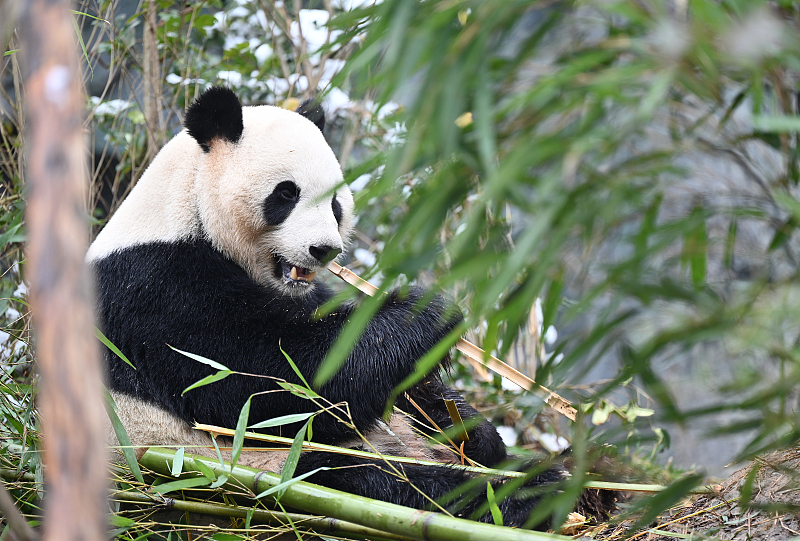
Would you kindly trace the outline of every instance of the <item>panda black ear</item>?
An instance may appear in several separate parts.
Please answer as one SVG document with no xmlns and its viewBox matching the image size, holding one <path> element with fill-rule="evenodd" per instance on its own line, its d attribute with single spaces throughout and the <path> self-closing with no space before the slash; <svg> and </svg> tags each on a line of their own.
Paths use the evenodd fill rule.
<svg viewBox="0 0 800 541">
<path fill-rule="evenodd" d="M 325 113 L 320 103 L 315 98 L 304 101 L 295 111 L 314 123 L 318 127 L 321 132 L 324 130 L 325 122 Z"/>
<path fill-rule="evenodd" d="M 214 138 L 219 137 L 230 142 L 235 143 L 239 141 L 243 130 L 242 106 L 236 94 L 230 89 L 218 86 L 214 86 L 206 90 L 187 110 L 184 122 L 184 126 L 192 137 L 197 141 L 205 152 L 209 152 L 211 142 Z"/>
</svg>

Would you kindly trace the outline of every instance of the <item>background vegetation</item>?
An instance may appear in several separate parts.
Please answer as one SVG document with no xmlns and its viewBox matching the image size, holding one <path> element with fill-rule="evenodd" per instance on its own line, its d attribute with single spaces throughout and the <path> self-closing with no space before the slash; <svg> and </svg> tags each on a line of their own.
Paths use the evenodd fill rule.
<svg viewBox="0 0 800 541">
<path fill-rule="evenodd" d="M 356 194 L 359 222 L 349 266 L 384 287 L 414 282 L 447 292 L 467 314 L 472 339 L 579 405 L 586 418 L 571 427 L 546 412 L 539 397 L 518 392 L 468 363 L 457 364 L 453 377 L 500 424 L 513 425 L 520 444 L 555 449 L 560 435 L 581 451 L 588 441 L 611 442 L 633 456 L 652 456 L 669 444 L 672 427 L 708 426 L 706 433 L 735 434 L 737 460 L 796 445 L 800 436 L 797 387 L 800 382 L 800 324 L 797 317 L 800 208 L 797 132 L 800 128 L 800 5 L 788 0 L 607 1 L 437 0 L 246 2 L 152 0 L 141 4 L 88 0 L 75 6 L 76 44 L 84 56 L 91 183 L 87 198 L 95 232 L 119 204 L 159 148 L 179 128 L 185 106 L 211 83 L 231 86 L 247 104 L 275 104 L 291 108 L 307 97 L 323 94 L 330 119 L 328 137 Z M 24 284 L 23 89 L 20 82 L 13 33 L 2 27 L 4 54 L 0 66 L 0 244 L 3 250 L 2 307 L 4 325 L 0 403 L 5 467 L 42 476 L 36 448 L 35 388 Z M 676 372 L 701 378 L 688 396 L 674 378 Z M 22 501 L 38 502 L 36 491 L 16 494 Z M 673 499 L 691 487 L 684 482 Z"/>
</svg>

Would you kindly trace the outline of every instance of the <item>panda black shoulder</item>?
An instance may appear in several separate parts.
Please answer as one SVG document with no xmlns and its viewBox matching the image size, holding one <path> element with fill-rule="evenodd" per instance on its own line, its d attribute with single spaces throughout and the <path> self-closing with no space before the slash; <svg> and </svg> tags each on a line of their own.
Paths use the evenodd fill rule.
<svg viewBox="0 0 800 541">
<path fill-rule="evenodd" d="M 209 152 L 212 140 L 218 137 L 233 143 L 238 142 L 243 132 L 243 126 L 242 105 L 235 93 L 226 87 L 215 86 L 208 89 L 188 108 L 184 122 L 184 126 L 192 137 L 198 142 L 205 152 Z"/>
</svg>

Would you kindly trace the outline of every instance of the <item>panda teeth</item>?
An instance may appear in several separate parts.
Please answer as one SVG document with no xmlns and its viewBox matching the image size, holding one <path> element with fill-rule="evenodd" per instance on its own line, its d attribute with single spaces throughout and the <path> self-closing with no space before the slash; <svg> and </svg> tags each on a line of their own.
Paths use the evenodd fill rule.
<svg viewBox="0 0 800 541">
<path fill-rule="evenodd" d="M 309 271 L 303 267 L 299 272 L 297 266 L 292 266 L 290 272 L 290 276 L 291 280 L 298 281 L 298 280 L 310 282 L 314 279 L 316 275 L 316 271 Z"/>
</svg>

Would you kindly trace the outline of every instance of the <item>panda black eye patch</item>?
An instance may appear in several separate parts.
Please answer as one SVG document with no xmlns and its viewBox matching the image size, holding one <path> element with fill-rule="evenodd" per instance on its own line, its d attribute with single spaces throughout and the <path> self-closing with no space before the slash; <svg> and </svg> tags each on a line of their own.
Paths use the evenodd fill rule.
<svg viewBox="0 0 800 541">
<path fill-rule="evenodd" d="M 300 197 L 300 189 L 293 181 L 285 181 L 278 184 L 273 191 L 265 200 L 263 206 L 264 218 L 268 226 L 277 226 L 284 222 L 296 205 Z"/>
<path fill-rule="evenodd" d="M 341 225 L 342 215 L 342 208 L 335 195 L 334 194 L 332 201 L 332 210 L 337 223 L 337 225 Z"/>
</svg>

